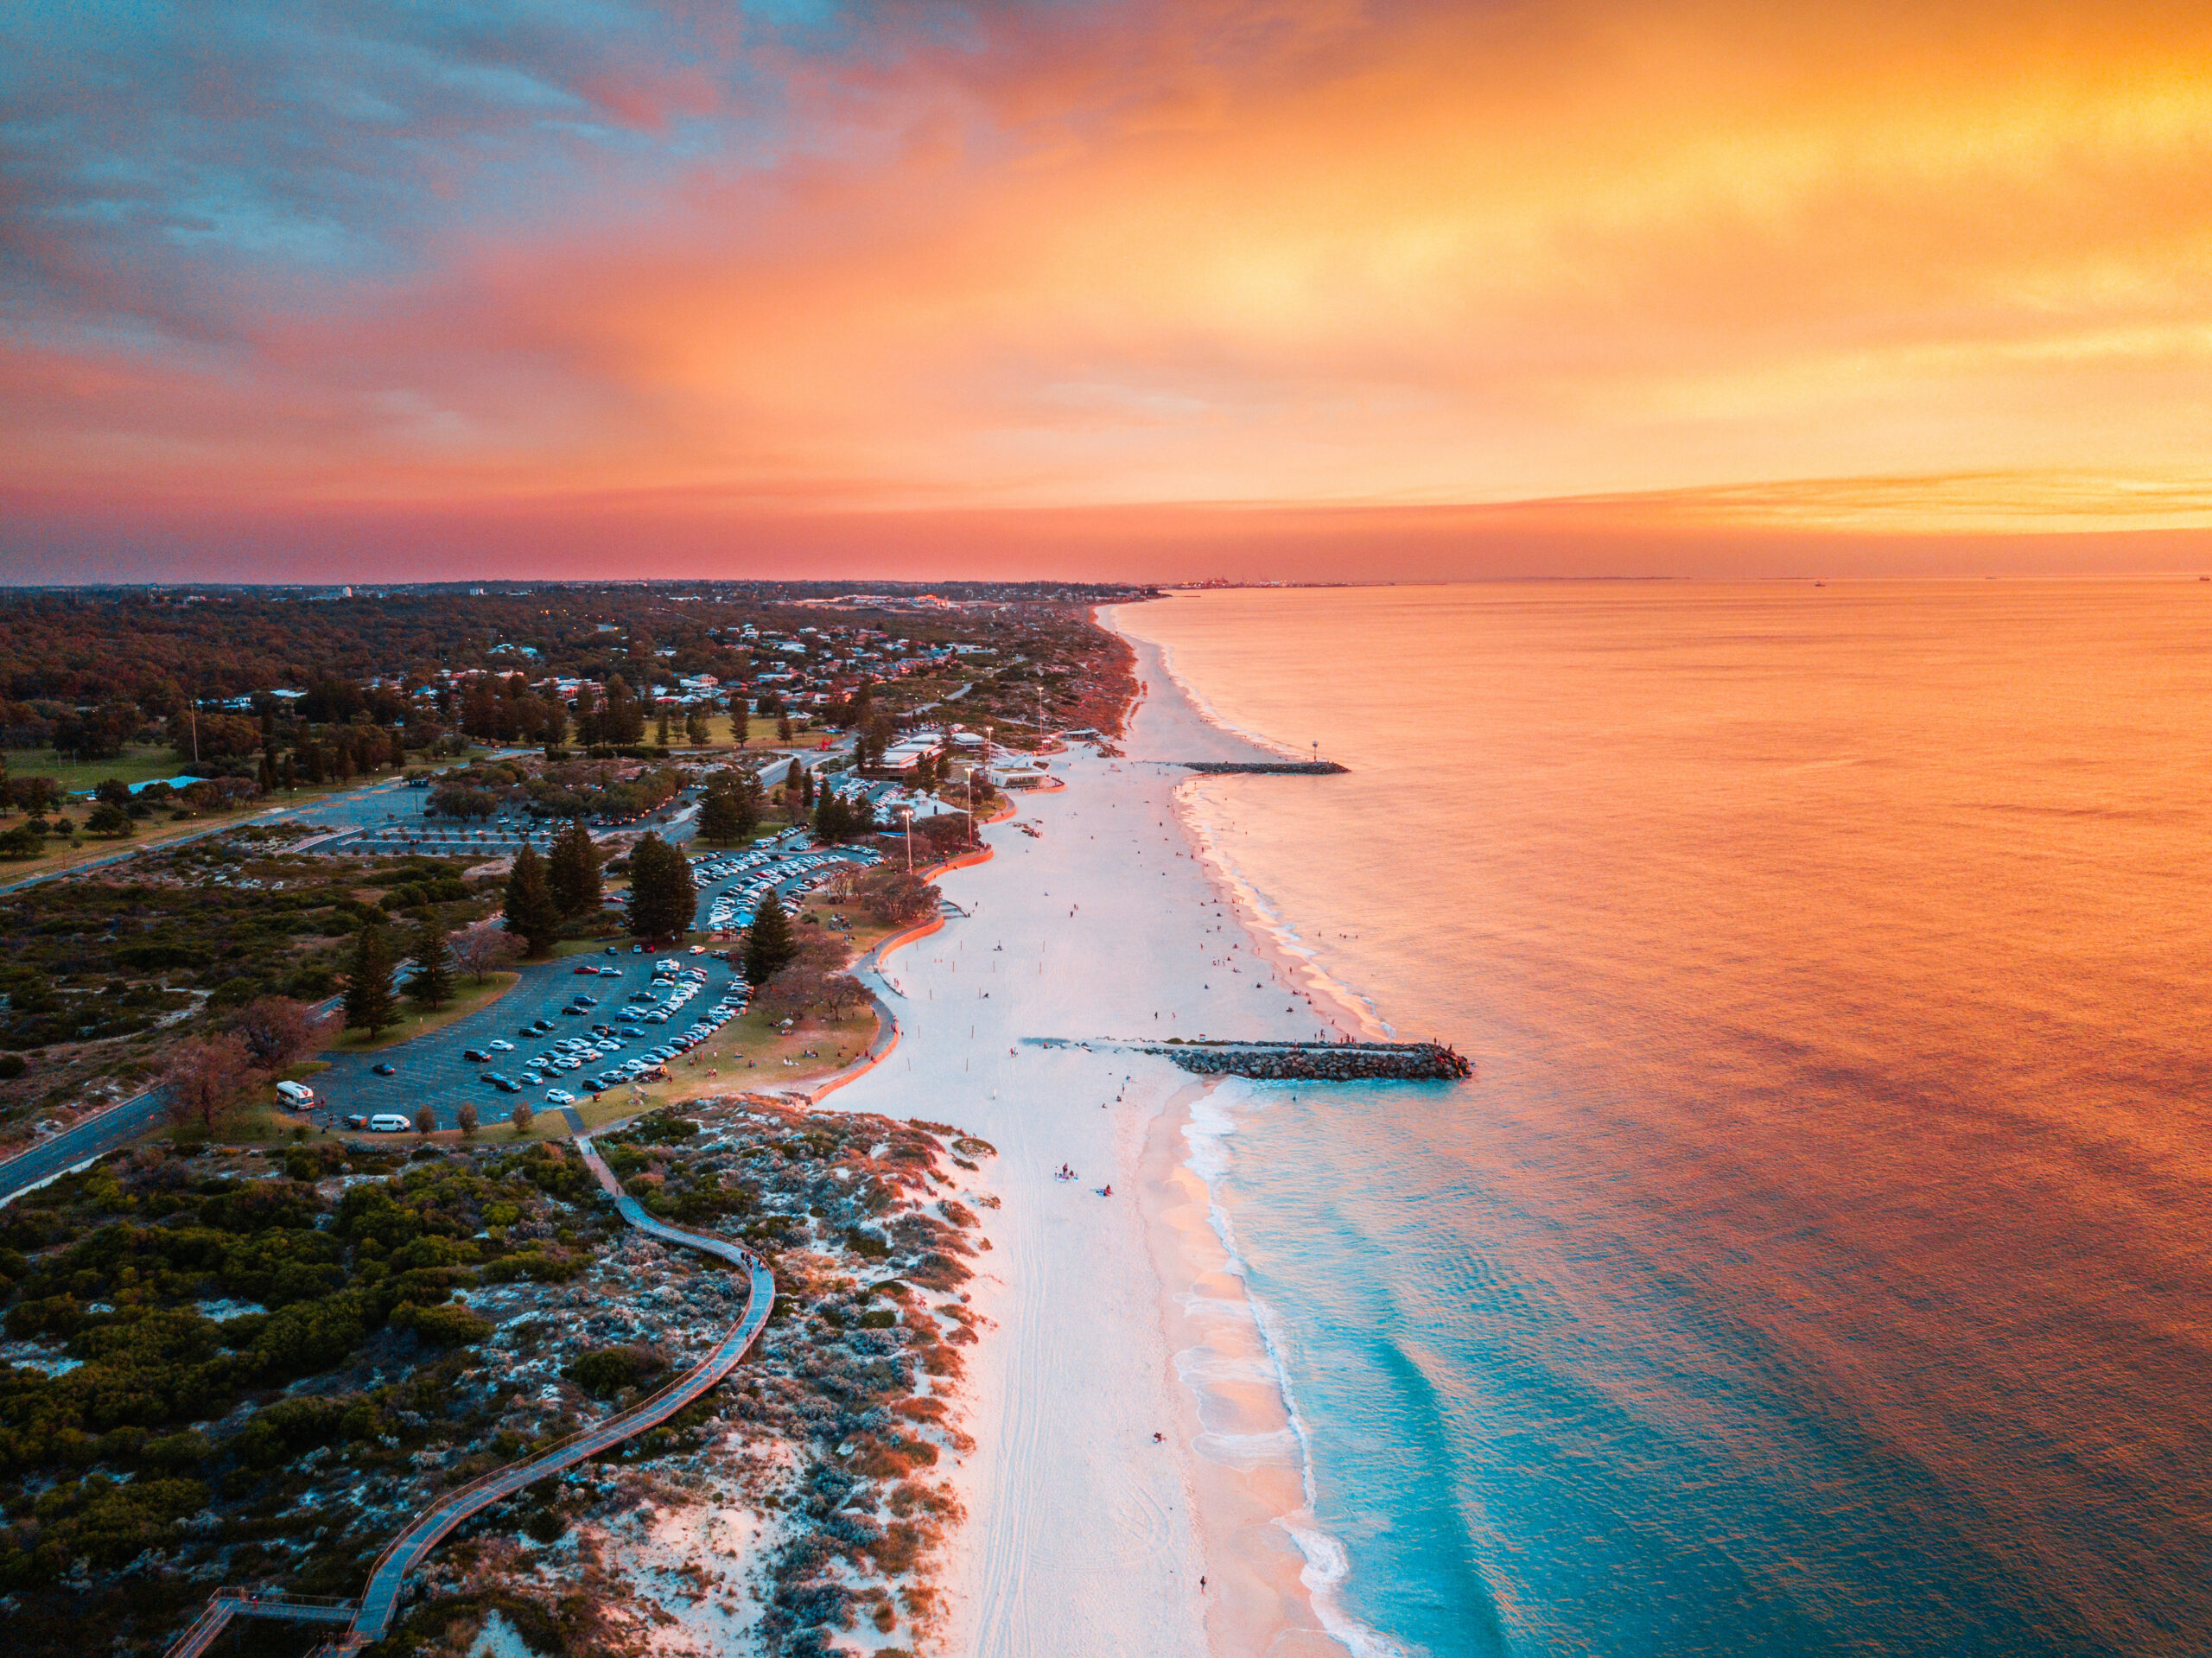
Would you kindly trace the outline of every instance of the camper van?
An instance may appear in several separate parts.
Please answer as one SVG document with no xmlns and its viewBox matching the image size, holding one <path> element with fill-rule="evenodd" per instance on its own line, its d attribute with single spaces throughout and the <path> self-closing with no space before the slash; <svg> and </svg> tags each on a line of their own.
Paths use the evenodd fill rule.
<svg viewBox="0 0 2212 1658">
<path fill-rule="evenodd" d="M 367 1126 L 371 1132 L 387 1133 L 405 1133 L 411 1128 L 409 1119 L 403 1115 L 395 1114 L 379 1114 L 370 1117 Z"/>
<path fill-rule="evenodd" d="M 316 1102 L 316 1096 L 312 1089 L 299 1083 L 289 1081 L 280 1081 L 276 1085 L 276 1095 L 283 1105 L 295 1110 L 313 1107 Z"/>
</svg>

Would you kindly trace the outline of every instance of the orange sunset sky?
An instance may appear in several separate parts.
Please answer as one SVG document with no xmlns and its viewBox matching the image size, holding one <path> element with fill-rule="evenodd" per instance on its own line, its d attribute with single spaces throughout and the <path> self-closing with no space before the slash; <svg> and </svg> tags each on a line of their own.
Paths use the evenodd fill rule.
<svg viewBox="0 0 2212 1658">
<path fill-rule="evenodd" d="M 2116 3 L 1351 3 L 1349 0 L 1154 0 L 1154 3 L 641 5 L 19 8 L 0 28 L 10 113 L 0 142 L 0 579 L 399 579 L 475 574 L 1443 577 L 1503 574 L 2194 568 L 2212 559 L 2212 8 Z"/>
</svg>

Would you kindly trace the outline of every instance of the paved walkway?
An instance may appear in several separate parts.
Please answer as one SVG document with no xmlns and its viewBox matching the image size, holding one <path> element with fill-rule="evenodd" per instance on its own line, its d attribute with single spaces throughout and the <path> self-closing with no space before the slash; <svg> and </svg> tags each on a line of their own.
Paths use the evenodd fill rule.
<svg viewBox="0 0 2212 1658">
<path fill-rule="evenodd" d="M 219 1591 L 218 1599 L 170 1649 L 167 1658 L 196 1658 L 233 1616 L 312 1617 L 326 1622 L 351 1621 L 347 1632 L 329 1644 L 335 1652 L 352 1651 L 385 1636 L 405 1580 L 433 1548 L 470 1516 L 550 1476 L 559 1473 L 670 1419 L 722 1381 L 759 1337 L 772 1309 L 775 1286 L 767 1267 L 741 1243 L 660 1222 L 626 1193 L 590 1142 L 576 1112 L 563 1110 L 581 1154 L 626 1222 L 651 1236 L 716 1256 L 747 1273 L 748 1300 L 744 1312 L 706 1360 L 650 1398 L 524 1462 L 508 1465 L 444 1496 L 394 1538 L 374 1561 L 361 1599 L 336 1612 L 275 1597 L 244 1599 L 242 1591 Z"/>
</svg>

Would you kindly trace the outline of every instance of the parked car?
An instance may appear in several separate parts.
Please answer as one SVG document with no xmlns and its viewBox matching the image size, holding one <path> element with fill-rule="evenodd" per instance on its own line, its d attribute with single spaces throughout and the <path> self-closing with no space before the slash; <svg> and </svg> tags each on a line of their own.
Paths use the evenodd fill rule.
<svg viewBox="0 0 2212 1658">
<path fill-rule="evenodd" d="M 515 1051 L 515 1043 L 503 1039 L 494 1039 L 488 1044 L 490 1049 L 494 1051 L 511 1052 Z"/>
<path fill-rule="evenodd" d="M 407 1117 L 395 1114 L 378 1114 L 369 1118 L 365 1126 L 370 1131 L 382 1133 L 405 1133 L 412 1127 Z"/>
<path fill-rule="evenodd" d="M 372 1067 L 374 1074 L 385 1077 L 397 1075 L 397 1067 L 389 1062 L 382 1062 Z"/>
<path fill-rule="evenodd" d="M 344 1120 L 344 1127 L 349 1130 L 359 1131 L 366 1128 L 368 1125 L 368 1119 L 365 1115 L 348 1115 Z"/>
<path fill-rule="evenodd" d="M 463 1058 L 467 1063 L 489 1063 L 490 1054 L 483 1050 L 471 1048 L 464 1050 Z"/>
<path fill-rule="evenodd" d="M 276 1084 L 275 1090 L 279 1101 L 287 1106 L 296 1109 L 311 1107 L 315 1103 L 316 1096 L 312 1089 L 295 1082 L 281 1081 Z"/>
<path fill-rule="evenodd" d="M 571 1105 L 575 1103 L 576 1096 L 572 1093 L 563 1089 L 555 1088 L 547 1089 L 544 1097 L 547 1102 L 557 1105 Z"/>
</svg>

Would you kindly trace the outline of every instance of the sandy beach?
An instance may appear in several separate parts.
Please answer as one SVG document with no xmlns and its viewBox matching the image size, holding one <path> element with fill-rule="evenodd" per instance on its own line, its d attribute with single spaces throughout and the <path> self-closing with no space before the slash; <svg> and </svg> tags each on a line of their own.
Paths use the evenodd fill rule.
<svg viewBox="0 0 2212 1658">
<path fill-rule="evenodd" d="M 988 1655 L 1342 1652 L 1324 1631 L 1300 1574 L 1326 1586 L 1292 1534 L 1304 1501 L 1300 1451 L 1258 1328 L 1219 1235 L 1201 1172 L 1218 1118 L 1197 1080 L 1165 1061 L 1105 1047 L 1036 1047 L 1023 1039 L 1307 1037 L 1330 1020 L 1289 979 L 1296 962 L 1268 945 L 1185 834 L 1174 795 L 1192 777 L 1173 761 L 1271 758 L 1205 719 L 1179 692 L 1150 646 L 1139 645 L 1138 677 L 1148 686 L 1116 760 L 1081 747 L 1051 760 L 1065 789 L 1019 797 L 1015 816 L 985 831 L 995 857 L 942 876 L 944 893 L 969 913 L 891 958 L 885 980 L 902 1032 L 891 1059 L 834 1095 L 824 1108 L 943 1120 L 998 1146 L 974 1189 L 995 1198 L 973 1303 L 995 1325 L 972 1356 L 964 1426 L 977 1445 L 953 1471 L 969 1514 L 943 1576 L 950 1599 L 941 1650 Z"/>
</svg>

